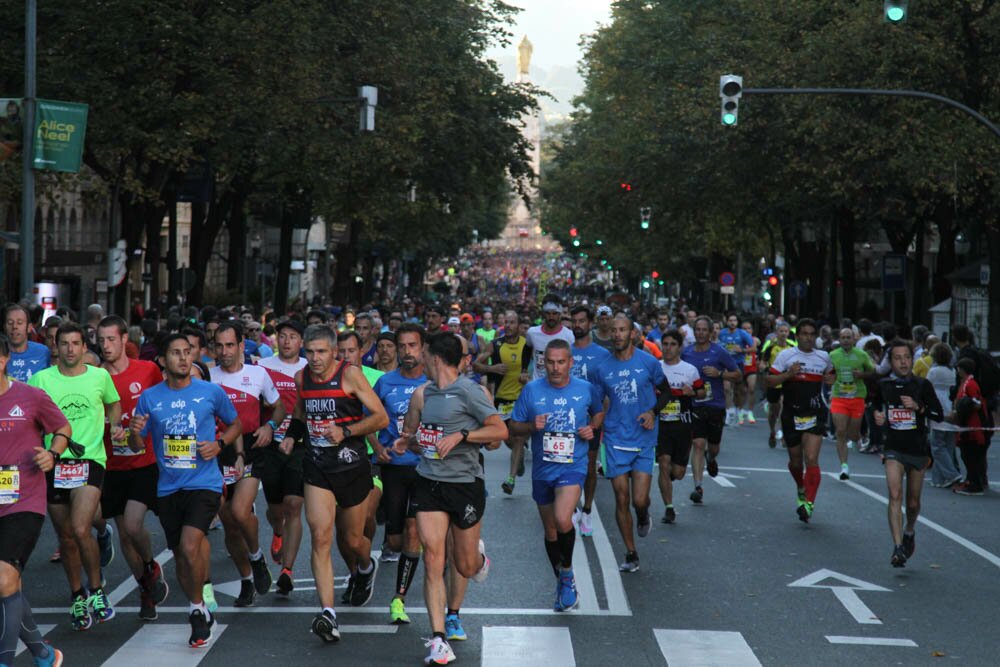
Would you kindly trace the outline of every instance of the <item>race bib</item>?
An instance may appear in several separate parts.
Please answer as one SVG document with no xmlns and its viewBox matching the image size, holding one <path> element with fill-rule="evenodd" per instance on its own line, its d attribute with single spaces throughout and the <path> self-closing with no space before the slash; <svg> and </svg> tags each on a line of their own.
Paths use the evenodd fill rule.
<svg viewBox="0 0 1000 667">
<path fill-rule="evenodd" d="M 0 466 L 0 505 L 10 505 L 15 503 L 19 500 L 20 494 L 20 477 L 17 465 L 7 465 L 5 466 Z"/>
<path fill-rule="evenodd" d="M 806 431 L 815 428 L 817 424 L 817 416 L 794 416 L 794 427 L 796 431 Z"/>
<path fill-rule="evenodd" d="M 499 402 L 498 406 L 500 415 L 504 420 L 509 419 L 513 411 L 514 406 L 514 402 Z"/>
<path fill-rule="evenodd" d="M 915 411 L 905 408 L 888 408 L 887 417 L 889 424 L 891 430 L 917 430 L 917 421 Z"/>
<path fill-rule="evenodd" d="M 713 395 L 711 382 L 706 381 L 704 385 L 705 389 L 705 395 L 703 399 L 696 399 L 696 401 L 701 402 L 707 402 L 711 400 Z"/>
<path fill-rule="evenodd" d="M 741 352 L 741 346 L 735 343 L 730 343 L 725 347 L 730 353 L 734 355 Z"/>
<path fill-rule="evenodd" d="M 89 478 L 89 461 L 79 461 L 77 462 L 60 462 L 56 463 L 54 471 L 54 488 L 61 489 L 73 489 L 82 487 L 86 485 Z"/>
<path fill-rule="evenodd" d="M 164 439 L 163 447 L 164 459 L 164 467 L 172 469 L 195 469 L 197 465 L 197 443 L 194 435 L 166 435 Z"/>
<path fill-rule="evenodd" d="M 224 484 L 229 485 L 234 484 L 242 479 L 250 477 L 252 472 L 252 464 L 248 464 L 244 467 L 244 471 L 242 476 L 238 474 L 238 470 L 235 466 L 225 465 L 222 466 L 222 472 Z"/>
<path fill-rule="evenodd" d="M 575 446 L 575 434 L 567 432 L 544 432 L 542 440 L 542 447 L 543 461 L 547 462 L 565 464 L 573 463 L 573 457 Z"/>
<path fill-rule="evenodd" d="M 751 367 L 754 365 L 755 359 L 752 354 L 746 354 L 744 361 L 744 367 Z"/>
<path fill-rule="evenodd" d="M 853 382 L 841 382 L 838 388 L 839 397 L 846 398 L 855 398 L 857 393 L 857 385 Z"/>
<path fill-rule="evenodd" d="M 681 420 L 681 416 L 680 401 L 675 400 L 667 403 L 660 412 L 660 420 L 667 422 L 675 422 Z"/>
<path fill-rule="evenodd" d="M 336 446 L 326 438 L 325 433 L 326 427 L 334 422 L 332 417 L 330 418 L 324 418 L 308 419 L 307 423 L 311 446 L 324 448 Z"/>
<path fill-rule="evenodd" d="M 417 433 L 418 443 L 422 449 L 422 453 L 425 458 L 436 460 L 441 458 L 437 448 L 438 444 L 444 435 L 442 427 L 421 423 Z"/>
</svg>

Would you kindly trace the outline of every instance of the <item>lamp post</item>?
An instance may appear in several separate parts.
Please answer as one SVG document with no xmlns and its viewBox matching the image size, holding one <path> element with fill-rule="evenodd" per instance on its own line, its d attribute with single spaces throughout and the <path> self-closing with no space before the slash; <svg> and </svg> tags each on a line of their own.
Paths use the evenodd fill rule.
<svg viewBox="0 0 1000 667">
<path fill-rule="evenodd" d="M 259 302 L 260 306 L 258 310 L 258 315 L 263 315 L 263 309 L 264 300 L 263 289 L 263 272 L 259 266 L 260 253 L 262 245 L 262 240 L 259 233 L 254 233 L 250 240 L 251 257 L 253 260 L 253 265 L 252 269 L 258 278 L 259 294 Z"/>
</svg>

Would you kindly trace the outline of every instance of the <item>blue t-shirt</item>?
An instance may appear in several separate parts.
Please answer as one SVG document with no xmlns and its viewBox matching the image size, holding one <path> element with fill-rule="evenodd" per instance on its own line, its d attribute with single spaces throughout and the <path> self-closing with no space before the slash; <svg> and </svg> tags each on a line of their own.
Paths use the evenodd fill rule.
<svg viewBox="0 0 1000 667">
<path fill-rule="evenodd" d="M 646 340 L 657 343 L 659 345 L 662 339 L 664 332 L 660 330 L 659 326 L 655 326 L 649 333 L 646 337 Z"/>
<path fill-rule="evenodd" d="M 7 374 L 17 380 L 25 383 L 36 373 L 49 367 L 51 355 L 49 350 L 46 346 L 32 341 L 28 341 L 26 350 L 22 352 L 11 351 L 7 370 Z"/>
<path fill-rule="evenodd" d="M 745 359 L 745 354 L 744 349 L 753 346 L 753 339 L 751 335 L 743 329 L 737 328 L 734 332 L 725 327 L 719 334 L 719 345 L 728 351 L 739 368 L 743 367 Z"/>
<path fill-rule="evenodd" d="M 702 369 L 707 366 L 711 366 L 723 371 L 732 371 L 742 369 L 737 364 L 732 355 L 719 345 L 711 342 L 707 351 L 697 351 L 695 344 L 684 348 L 681 355 L 682 360 L 694 365 L 705 382 L 706 394 L 705 399 L 692 401 L 695 407 L 704 406 L 725 409 L 725 399 L 724 386 L 722 377 L 707 377 Z"/>
<path fill-rule="evenodd" d="M 572 354 L 574 362 L 571 368 L 571 376 L 587 381 L 590 385 L 599 402 L 602 400 L 603 395 L 593 378 L 592 374 L 604 360 L 612 355 L 606 348 L 592 342 L 586 347 L 572 347 Z"/>
<path fill-rule="evenodd" d="M 398 369 L 381 376 L 376 382 L 373 389 L 385 408 L 389 418 L 389 425 L 378 432 L 379 442 L 385 447 L 390 447 L 391 465 L 403 465 L 416 466 L 420 460 L 420 455 L 409 450 L 400 455 L 391 450 L 393 443 L 397 439 L 412 396 L 417 389 L 428 381 L 424 374 L 412 379 L 403 376 Z"/>
<path fill-rule="evenodd" d="M 198 441 L 216 441 L 216 418 L 229 425 L 237 418 L 236 410 L 222 387 L 209 382 L 193 379 L 188 387 L 178 390 L 172 389 L 164 382 L 145 390 L 139 398 L 134 415 L 148 415 L 149 419 L 142 433 L 143 437 L 151 436 L 159 471 L 157 495 L 163 497 L 181 490 L 207 490 L 221 493 L 223 486 L 222 473 L 216 460 L 205 461 L 196 450 Z"/>
<path fill-rule="evenodd" d="M 634 451 L 656 446 L 657 436 L 657 426 L 647 431 L 639 422 L 640 414 L 655 409 L 656 401 L 655 387 L 666 381 L 659 361 L 645 351 L 634 349 L 631 359 L 624 361 L 618 360 L 613 354 L 604 360 L 592 374 L 592 378 L 599 386 L 603 395 L 609 399 L 609 407 L 604 420 L 604 441 L 606 445 L 619 449 Z"/>
<path fill-rule="evenodd" d="M 565 387 L 555 388 L 545 378 L 532 381 L 526 384 L 514 406 L 511 420 L 533 424 L 536 416 L 543 414 L 547 415 L 545 431 L 535 431 L 531 437 L 531 449 L 533 457 L 532 476 L 534 480 L 555 481 L 566 472 L 587 473 L 589 443 L 579 437 L 577 430 L 589 424 L 592 415 L 602 411 L 602 400 L 593 393 L 591 384 L 581 379 L 572 377 Z M 572 448 L 565 446 L 572 441 Z"/>
</svg>

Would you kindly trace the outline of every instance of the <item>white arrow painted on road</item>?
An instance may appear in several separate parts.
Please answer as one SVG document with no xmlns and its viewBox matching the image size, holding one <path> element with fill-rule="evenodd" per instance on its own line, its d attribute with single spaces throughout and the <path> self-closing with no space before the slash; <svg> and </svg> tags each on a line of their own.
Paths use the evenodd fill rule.
<svg viewBox="0 0 1000 667">
<path fill-rule="evenodd" d="M 712 478 L 717 484 L 725 488 L 735 488 L 735 484 L 728 480 L 733 479 L 745 479 L 745 477 L 723 473 L 720 472 L 716 477 Z"/>
<path fill-rule="evenodd" d="M 820 569 L 789 584 L 788 587 L 825 588 L 830 589 L 845 608 L 859 624 L 882 624 L 875 614 L 863 603 L 855 591 L 859 590 L 889 592 L 889 589 L 827 569 Z M 822 583 L 829 579 L 841 582 L 840 584 L 828 584 Z"/>
</svg>

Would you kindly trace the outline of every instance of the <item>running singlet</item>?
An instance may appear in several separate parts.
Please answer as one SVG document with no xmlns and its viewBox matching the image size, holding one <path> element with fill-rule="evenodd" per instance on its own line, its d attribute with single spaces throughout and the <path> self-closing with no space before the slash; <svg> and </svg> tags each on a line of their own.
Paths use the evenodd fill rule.
<svg viewBox="0 0 1000 667">
<path fill-rule="evenodd" d="M 875 368 L 869 354 L 853 346 L 849 352 L 845 352 L 842 348 L 838 348 L 829 354 L 830 361 L 836 373 L 836 380 L 833 386 L 832 394 L 833 398 L 867 398 L 867 389 L 864 381 L 853 376 L 855 369 L 864 373 L 874 372 Z"/>
<path fill-rule="evenodd" d="M 284 362 L 278 355 L 259 360 L 257 365 L 267 371 L 280 397 L 285 409 L 285 417 L 274 432 L 273 440 L 280 444 L 284 438 L 292 416 L 298 396 L 298 390 L 294 379 L 297 372 L 307 365 L 306 359 L 300 357 L 295 363 Z M 265 421 L 270 418 L 274 410 L 268 409 Z"/>
<path fill-rule="evenodd" d="M 791 410 L 796 419 L 796 427 L 800 426 L 799 419 L 815 421 L 814 417 L 825 409 L 821 393 L 825 375 L 832 367 L 829 356 L 825 351 L 815 350 L 806 353 L 797 347 L 785 350 L 778 355 L 769 371 L 773 374 L 785 373 L 795 362 L 800 365 L 800 372 L 783 384 L 784 408 Z M 805 427 L 796 430 L 809 430 Z"/>
<path fill-rule="evenodd" d="M 388 447 L 392 465 L 407 465 L 414 466 L 419 463 L 420 456 L 414 452 L 408 450 L 403 454 L 397 454 L 391 449 L 401 430 L 405 416 L 409 408 L 410 400 L 416 389 L 427 382 L 427 377 L 423 374 L 416 378 L 405 378 L 398 369 L 382 376 L 375 384 L 374 390 L 385 408 L 389 419 L 389 426 L 379 431 L 378 437 L 379 441 L 384 447 Z"/>
<path fill-rule="evenodd" d="M 523 386 L 519 381 L 522 364 L 522 358 L 526 344 L 525 338 L 520 337 L 512 344 L 505 339 L 497 339 L 494 343 L 494 353 L 491 360 L 492 364 L 505 364 L 508 370 L 503 376 L 496 391 L 495 398 L 499 401 L 512 402 L 517 399 Z"/>
<path fill-rule="evenodd" d="M 10 351 L 10 359 L 7 369 L 7 374 L 17 380 L 23 382 L 28 382 L 34 374 L 49 367 L 51 355 L 49 349 L 44 345 L 28 340 L 26 351 L 20 352 Z"/>
<path fill-rule="evenodd" d="M 696 391 L 705 385 L 697 368 L 682 360 L 674 364 L 670 364 L 660 361 L 662 370 L 670 386 L 671 397 L 661 410 L 658 416 L 661 428 L 691 423 L 691 415 L 690 410 L 693 397 L 684 394 L 684 386 L 690 386 Z"/>
<path fill-rule="evenodd" d="M 536 416 L 546 414 L 545 429 L 534 431 L 531 437 L 531 449 L 533 458 L 532 480 L 556 481 L 567 472 L 575 472 L 585 476 L 587 471 L 589 443 L 578 436 L 577 430 L 590 424 L 590 417 L 602 411 L 602 400 L 592 392 L 592 387 L 587 381 L 570 377 L 569 384 L 561 388 L 554 387 L 545 379 L 532 381 L 526 384 L 513 409 L 512 420 L 534 425 Z"/>
<path fill-rule="evenodd" d="M 746 353 L 742 350 L 754 346 L 752 336 L 740 327 L 732 331 L 725 327 L 719 334 L 719 344 L 727 350 L 732 355 L 733 359 L 741 370 L 744 365 Z"/>
<path fill-rule="evenodd" d="M 943 420 L 943 411 L 932 385 L 925 379 L 910 375 L 907 379 L 893 375 L 878 382 L 879 397 L 874 402 L 877 410 L 885 414 L 884 449 L 917 456 L 930 455 L 927 419 L 938 421 Z M 903 396 L 910 396 L 923 410 L 919 411 L 905 407 L 902 401 Z"/>
<path fill-rule="evenodd" d="M 368 351 L 361 355 L 361 364 L 366 367 L 375 368 L 377 361 L 377 345 L 373 344 Z"/>
<path fill-rule="evenodd" d="M 346 471 L 363 464 L 367 458 L 367 446 L 363 437 L 353 435 L 337 445 L 328 440 L 324 434 L 326 427 L 332 425 L 349 427 L 363 418 L 363 404 L 358 398 L 345 392 L 342 388 L 343 373 L 349 365 L 345 362 L 341 362 L 327 381 L 317 381 L 309 369 L 303 373 L 301 395 L 305 409 L 310 444 L 309 455 L 318 464 L 322 456 L 325 472 L 332 473 Z M 332 464 L 322 453 L 331 448 L 336 450 L 335 460 Z"/>
<path fill-rule="evenodd" d="M 20 382 L 13 382 L 5 393 L 0 396 L 0 487 L 0 519 L 10 513 L 29 512 L 46 515 L 46 475 L 34 464 L 35 448 L 41 442 L 43 434 L 56 431 L 67 423 L 67 419 L 48 395 L 43 391 Z"/>
<path fill-rule="evenodd" d="M 713 367 L 723 372 L 728 371 L 741 370 L 732 356 L 718 344 L 710 343 L 708 349 L 704 351 L 698 351 L 695 345 L 685 347 L 682 352 L 682 360 L 690 364 L 696 368 L 705 383 L 705 398 L 693 401 L 695 406 L 725 409 L 725 399 L 723 379 L 720 375 L 716 377 L 709 377 L 705 375 L 703 369 L 709 366 Z"/>
<path fill-rule="evenodd" d="M 144 391 L 132 414 L 148 416 L 148 420 L 141 435 L 152 441 L 159 472 L 156 495 L 163 497 L 182 490 L 205 490 L 221 493 L 223 487 L 222 473 L 216 460 L 204 460 L 197 449 L 198 442 L 210 442 L 216 440 L 216 419 L 228 425 L 238 417 L 237 412 L 221 386 L 192 378 L 190 386 L 177 390 L 172 389 L 164 382 Z"/>
<path fill-rule="evenodd" d="M 476 329 L 476 334 L 480 336 L 486 343 L 491 343 L 497 335 L 498 332 L 496 328 L 488 330 L 481 328 Z"/>
<path fill-rule="evenodd" d="M 121 373 L 110 376 L 120 397 L 122 425 L 127 431 L 131 417 L 141 394 L 147 389 L 162 382 L 162 374 L 158 366 L 153 362 L 138 360 L 130 360 L 127 368 Z M 146 448 L 136 453 L 129 447 L 128 438 L 121 442 L 112 442 L 110 438 L 110 423 L 104 432 L 104 443 L 107 456 L 107 470 L 121 471 L 145 467 L 156 463 L 155 454 L 147 437 L 144 442 Z"/>
<path fill-rule="evenodd" d="M 239 371 L 231 373 L 225 371 L 219 366 L 212 367 L 210 371 L 211 382 L 221 386 L 229 397 L 240 418 L 244 435 L 252 434 L 261 426 L 261 398 L 268 404 L 276 404 L 281 398 L 268 372 L 265 368 L 245 364 Z"/>
<path fill-rule="evenodd" d="M 607 445 L 623 450 L 638 451 L 656 446 L 657 428 L 646 430 L 639 422 L 640 415 L 655 408 L 656 402 L 655 388 L 665 381 L 660 363 L 652 355 L 634 348 L 632 356 L 629 360 L 620 360 L 611 354 L 592 374 L 594 381 L 609 400 L 609 405 L 604 422 L 604 440 Z"/>
<path fill-rule="evenodd" d="M 105 405 L 118 402 L 120 398 L 110 375 L 102 368 L 87 366 L 83 374 L 75 376 L 65 376 L 54 366 L 33 375 L 28 384 L 44 390 L 58 406 L 71 424 L 73 440 L 84 446 L 84 454 L 80 458 L 94 461 L 104 466 L 107 459 L 103 439 L 106 416 Z M 51 443 L 51 437 L 46 437 L 46 447 Z"/>
<path fill-rule="evenodd" d="M 558 329 L 551 333 L 545 333 L 540 326 L 531 327 L 526 333 L 527 343 L 532 349 L 532 369 L 531 379 L 540 379 L 545 377 L 544 356 L 545 348 L 550 341 L 558 339 L 565 340 L 571 347 L 574 342 L 574 337 L 571 331 L 561 324 Z"/>
</svg>

